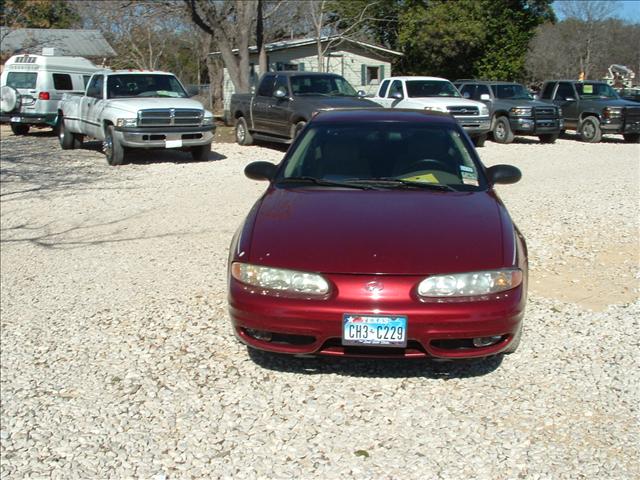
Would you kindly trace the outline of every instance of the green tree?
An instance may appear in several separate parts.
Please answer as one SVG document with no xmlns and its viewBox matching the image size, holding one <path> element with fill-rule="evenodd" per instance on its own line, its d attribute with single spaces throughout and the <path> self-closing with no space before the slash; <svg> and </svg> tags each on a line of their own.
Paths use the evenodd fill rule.
<svg viewBox="0 0 640 480">
<path fill-rule="evenodd" d="M 3 27 L 14 28 L 71 28 L 78 27 L 80 22 L 80 17 L 73 7 L 72 3 L 65 0 L 3 0 L 0 12 L 0 22 Z"/>
</svg>

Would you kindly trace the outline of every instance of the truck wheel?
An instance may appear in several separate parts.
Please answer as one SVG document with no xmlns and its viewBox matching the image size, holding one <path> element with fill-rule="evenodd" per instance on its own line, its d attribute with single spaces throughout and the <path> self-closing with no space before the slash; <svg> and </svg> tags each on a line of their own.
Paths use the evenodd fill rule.
<svg viewBox="0 0 640 480">
<path fill-rule="evenodd" d="M 512 142 L 514 138 L 514 135 L 511 129 L 508 117 L 502 116 L 497 118 L 494 127 L 493 132 L 493 136 L 494 140 L 498 143 L 504 144 L 508 144 Z"/>
<path fill-rule="evenodd" d="M 474 144 L 477 148 L 484 147 L 485 142 L 487 138 L 487 136 L 488 135 L 484 134 L 472 138 Z"/>
<path fill-rule="evenodd" d="M 103 143 L 103 148 L 107 161 L 111 165 L 120 165 L 124 163 L 125 157 L 125 149 L 119 142 L 117 138 L 114 134 L 114 129 L 113 125 L 109 125 L 106 132 L 105 139 Z"/>
<path fill-rule="evenodd" d="M 632 133 L 634 134 L 624 134 L 623 137 L 625 142 L 628 143 L 640 143 L 640 134 L 636 133 Z"/>
<path fill-rule="evenodd" d="M 581 124 L 579 129 L 579 133 L 582 141 L 589 143 L 597 143 L 601 141 L 602 135 L 600 124 L 599 120 L 593 116 L 589 116 L 584 119 Z"/>
<path fill-rule="evenodd" d="M 538 136 L 538 137 L 541 143 L 546 144 L 554 144 L 558 137 L 558 134 L 542 134 Z"/>
<path fill-rule="evenodd" d="M 253 138 L 249 130 L 246 122 L 243 116 L 236 119 L 235 126 L 235 132 L 236 142 L 240 145 L 251 145 L 253 142 Z"/>
<path fill-rule="evenodd" d="M 190 152 L 193 160 L 198 161 L 206 161 L 209 159 L 209 155 L 211 151 L 211 144 L 206 144 L 208 145 L 196 146 L 190 148 Z"/>
<path fill-rule="evenodd" d="M 11 129 L 14 135 L 26 135 L 29 131 L 30 126 L 25 124 L 11 123 Z"/>
<path fill-rule="evenodd" d="M 62 149 L 66 150 L 71 149 L 80 148 L 82 144 L 80 137 L 73 133 L 67 130 L 64 124 L 64 118 L 61 114 L 58 118 L 58 121 L 55 128 L 57 132 L 60 144 Z"/>
<path fill-rule="evenodd" d="M 295 139 L 304 128 L 305 128 L 306 124 L 306 122 L 304 121 L 300 121 L 296 123 L 293 130 L 293 135 L 292 139 L 296 140 Z"/>
</svg>

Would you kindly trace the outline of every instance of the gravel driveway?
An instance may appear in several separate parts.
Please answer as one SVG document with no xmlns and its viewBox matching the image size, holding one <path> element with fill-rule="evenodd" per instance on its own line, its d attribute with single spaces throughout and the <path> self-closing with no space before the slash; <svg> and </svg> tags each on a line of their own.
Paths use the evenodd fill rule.
<svg viewBox="0 0 640 480">
<path fill-rule="evenodd" d="M 487 144 L 480 152 L 485 164 L 514 163 L 524 171 L 520 184 L 498 187 L 501 195 L 530 244 L 531 288 L 522 346 L 515 355 L 473 364 L 435 364 L 420 362 L 287 359 L 250 353 L 234 339 L 226 312 L 225 265 L 230 238 L 265 185 L 244 178 L 241 171 L 250 160 L 280 160 L 282 149 L 217 144 L 209 162 L 193 163 L 186 152 L 145 152 L 131 165 L 109 168 L 95 143 L 77 151 L 61 151 L 55 137 L 45 133 L 15 138 L 3 127 L 1 145 L 1 478 L 322 478 L 630 479 L 639 477 L 640 324 L 638 219 L 640 147 L 613 140 L 591 146 L 566 137 L 551 146 L 526 140 L 510 145 Z"/>
</svg>

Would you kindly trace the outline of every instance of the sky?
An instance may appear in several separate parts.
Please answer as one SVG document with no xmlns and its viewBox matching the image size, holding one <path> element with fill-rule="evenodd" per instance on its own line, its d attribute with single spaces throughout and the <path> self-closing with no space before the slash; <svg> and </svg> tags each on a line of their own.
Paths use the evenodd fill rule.
<svg viewBox="0 0 640 480">
<path fill-rule="evenodd" d="M 624 20 L 635 23 L 640 23 L 640 0 L 609 0 L 617 5 L 617 9 L 615 16 Z M 563 19 L 560 13 L 556 8 L 555 10 L 559 20 Z M 588 0 L 581 0 L 586 2 L 590 0 Z"/>
</svg>

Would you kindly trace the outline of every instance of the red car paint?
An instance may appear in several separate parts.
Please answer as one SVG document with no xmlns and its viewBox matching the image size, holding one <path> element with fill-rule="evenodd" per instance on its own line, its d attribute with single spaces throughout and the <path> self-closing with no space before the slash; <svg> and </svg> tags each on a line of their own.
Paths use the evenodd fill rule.
<svg viewBox="0 0 640 480">
<path fill-rule="evenodd" d="M 527 254 L 525 241 L 511 220 L 505 207 L 485 179 L 481 178 L 480 187 L 474 191 L 447 191 L 412 189 L 357 190 L 314 186 L 281 186 L 271 183 L 264 195 L 258 200 L 232 241 L 229 265 L 237 261 L 264 266 L 319 273 L 329 282 L 330 290 L 322 299 L 267 291 L 241 282 L 229 275 L 229 309 L 235 332 L 240 340 L 252 347 L 275 352 L 303 355 L 465 358 L 482 357 L 512 350 L 518 344 L 527 296 Z M 513 289 L 480 297 L 428 299 L 418 296 L 417 285 L 429 275 L 515 268 L 522 270 L 522 283 Z M 407 317 L 407 347 L 347 346 L 341 342 L 343 314 L 360 315 L 399 315 Z M 310 124 L 325 123 L 339 128 L 341 122 L 412 122 L 453 128 L 462 133 L 482 176 L 486 173 L 467 137 L 450 117 L 443 115 L 381 109 L 369 111 L 337 111 L 319 114 Z M 470 346 L 469 338 L 503 336 L 497 343 L 484 347 Z M 270 340 L 256 338 L 250 334 L 253 329 L 273 335 Z M 300 142 L 299 137 L 280 164 L 282 169 Z"/>
</svg>

